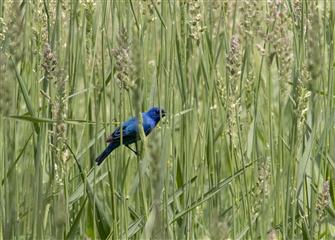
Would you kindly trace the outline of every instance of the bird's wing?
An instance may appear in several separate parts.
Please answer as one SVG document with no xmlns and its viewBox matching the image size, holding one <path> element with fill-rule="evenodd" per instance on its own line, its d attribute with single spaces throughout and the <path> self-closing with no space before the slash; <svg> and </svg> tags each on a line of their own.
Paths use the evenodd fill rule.
<svg viewBox="0 0 335 240">
<path fill-rule="evenodd" d="M 122 133 L 123 141 L 130 140 L 134 139 L 135 141 L 137 134 L 138 130 L 137 129 L 138 122 L 136 118 L 132 118 L 122 124 Z M 111 142 L 120 141 L 121 135 L 120 127 L 119 127 L 107 138 L 107 142 Z"/>
<path fill-rule="evenodd" d="M 152 130 L 155 126 L 156 125 L 154 120 L 150 118 L 151 117 L 146 115 L 146 114 L 141 115 L 143 116 L 143 128 L 146 136 L 147 135 L 152 131 Z"/>
</svg>

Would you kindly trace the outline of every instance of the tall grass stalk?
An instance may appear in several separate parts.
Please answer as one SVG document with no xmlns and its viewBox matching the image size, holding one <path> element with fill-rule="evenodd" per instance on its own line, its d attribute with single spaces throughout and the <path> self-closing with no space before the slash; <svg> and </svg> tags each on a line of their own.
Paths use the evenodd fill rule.
<svg viewBox="0 0 335 240">
<path fill-rule="evenodd" d="M 253 0 L 233 1 L 94 1 L 90 0 L 74 1 L 0 1 L 0 158 L 0 215 L 1 223 L 0 234 L 2 239 L 292 239 L 335 239 L 335 191 L 334 72 L 334 46 L 335 6 L 333 1 L 297 0 L 257 1 Z M 148 137 L 140 127 L 141 140 L 135 146 L 138 156 L 123 146 L 115 150 L 101 166 L 96 166 L 95 159 L 107 145 L 105 140 L 111 132 L 131 116 L 137 116 L 141 122 L 141 112 L 158 105 L 166 110 L 167 115 Z"/>
</svg>

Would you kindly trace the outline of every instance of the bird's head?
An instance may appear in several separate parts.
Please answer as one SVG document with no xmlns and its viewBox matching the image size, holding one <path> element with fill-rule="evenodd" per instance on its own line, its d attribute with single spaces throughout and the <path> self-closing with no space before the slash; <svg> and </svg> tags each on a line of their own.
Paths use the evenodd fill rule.
<svg viewBox="0 0 335 240">
<path fill-rule="evenodd" d="M 157 107 L 153 107 L 147 112 L 148 116 L 149 116 L 156 121 L 156 123 L 160 121 L 160 119 L 166 115 L 166 113 L 164 109 L 161 109 Z"/>
</svg>

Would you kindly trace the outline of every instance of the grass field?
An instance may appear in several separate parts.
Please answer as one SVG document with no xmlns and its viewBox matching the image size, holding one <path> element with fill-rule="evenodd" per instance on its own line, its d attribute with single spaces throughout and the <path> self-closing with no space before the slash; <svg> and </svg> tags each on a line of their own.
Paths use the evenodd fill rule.
<svg viewBox="0 0 335 240">
<path fill-rule="evenodd" d="M 335 239 L 335 30 L 335 1 L 292 0 L 162 1 L 56 0 L 0 0 L 0 220 L 0 239 L 296 239 Z M 120 123 L 147 110 L 153 106 L 163 107 L 168 114 L 153 132 L 136 145 L 138 156 L 123 146 L 115 150 L 101 166 L 96 166 L 95 159 L 107 145 L 105 140 Z"/>
</svg>

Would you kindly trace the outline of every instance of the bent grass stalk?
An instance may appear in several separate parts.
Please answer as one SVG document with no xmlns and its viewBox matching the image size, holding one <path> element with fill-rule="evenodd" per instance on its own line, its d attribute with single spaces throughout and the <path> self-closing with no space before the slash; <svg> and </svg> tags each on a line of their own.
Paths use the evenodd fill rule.
<svg viewBox="0 0 335 240">
<path fill-rule="evenodd" d="M 2 238 L 65 239 L 99 238 L 124 239 L 330 239 L 335 237 L 333 219 L 335 215 L 333 147 L 335 142 L 333 105 L 334 91 L 333 52 L 334 3 L 330 1 L 302 1 L 298 0 L 278 1 L 149 1 L 10 1 L 0 2 L 0 128 L 1 132 L 0 213 Z M 117 148 L 100 167 L 95 166 L 94 159 L 106 146 L 104 139 L 123 121 L 146 110 L 152 106 L 164 107 L 168 115 L 151 134 L 135 146 L 141 153 L 138 157 L 124 147 Z"/>
</svg>

